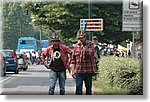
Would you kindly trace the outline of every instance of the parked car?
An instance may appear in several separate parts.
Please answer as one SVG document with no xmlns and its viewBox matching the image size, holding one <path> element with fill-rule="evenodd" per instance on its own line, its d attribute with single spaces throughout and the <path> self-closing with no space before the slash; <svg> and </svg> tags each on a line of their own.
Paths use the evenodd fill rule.
<svg viewBox="0 0 150 102">
<path fill-rule="evenodd" d="M 0 76 L 5 76 L 6 74 L 6 72 L 5 61 L 2 54 L 0 52 L 0 73 L 1 71 Z"/>
<path fill-rule="evenodd" d="M 17 52 L 16 55 L 17 53 L 18 64 L 18 68 L 20 69 L 24 69 L 22 70 L 26 71 L 28 67 L 28 63 L 26 55 L 23 53 Z"/>
<path fill-rule="evenodd" d="M 5 61 L 6 72 L 15 72 L 13 73 L 17 74 L 19 73 L 18 64 L 17 57 L 16 53 L 12 50 L 0 50 L 0 51 L 2 54 Z"/>
</svg>

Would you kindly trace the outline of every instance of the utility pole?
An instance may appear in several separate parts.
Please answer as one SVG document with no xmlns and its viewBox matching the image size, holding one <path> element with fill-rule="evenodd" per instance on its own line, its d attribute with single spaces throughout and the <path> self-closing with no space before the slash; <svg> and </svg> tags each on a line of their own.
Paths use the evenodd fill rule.
<svg viewBox="0 0 150 102">
<path fill-rule="evenodd" d="M 20 38 L 22 35 L 22 28 L 21 19 L 20 20 L 19 24 L 20 22 Z M 19 16 L 21 18 L 21 11 L 20 9 Z"/>
<path fill-rule="evenodd" d="M 21 20 L 20 23 L 20 38 L 22 35 L 22 29 Z"/>
<path fill-rule="evenodd" d="M 41 25 L 40 32 L 40 43 L 42 39 L 42 27 Z"/>
<path fill-rule="evenodd" d="M 91 0 L 88 0 L 88 17 L 90 20 L 92 13 L 92 7 Z M 92 32 L 89 31 L 89 40 L 92 40 Z"/>
<path fill-rule="evenodd" d="M 42 51 L 42 46 L 41 48 L 42 44 L 42 26 L 41 24 L 40 31 L 40 49 L 41 47 L 40 51 Z"/>
</svg>

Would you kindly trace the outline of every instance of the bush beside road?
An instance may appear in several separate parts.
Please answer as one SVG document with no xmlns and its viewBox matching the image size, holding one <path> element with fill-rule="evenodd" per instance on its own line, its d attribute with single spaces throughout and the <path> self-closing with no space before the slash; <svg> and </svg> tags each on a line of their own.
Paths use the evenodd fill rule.
<svg viewBox="0 0 150 102">
<path fill-rule="evenodd" d="M 96 94 L 113 94 L 123 95 L 121 94 L 128 95 L 139 95 L 143 94 L 143 83 L 142 77 L 143 79 L 142 72 L 143 74 L 142 62 L 140 60 L 132 58 L 123 57 L 119 57 L 107 56 L 108 57 L 103 57 L 100 59 L 99 68 L 99 73 L 96 81 L 93 82 L 93 86 L 97 89 L 99 89 L 103 90 L 103 92 L 95 93 Z"/>
</svg>

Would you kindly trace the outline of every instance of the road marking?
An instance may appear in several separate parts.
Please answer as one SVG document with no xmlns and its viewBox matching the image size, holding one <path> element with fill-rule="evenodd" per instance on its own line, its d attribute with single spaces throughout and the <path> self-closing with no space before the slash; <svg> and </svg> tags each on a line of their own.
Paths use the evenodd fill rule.
<svg viewBox="0 0 150 102">
<path fill-rule="evenodd" d="M 0 90 L 0 94 L 2 94 L 2 92 L 4 91 Z"/>
<path fill-rule="evenodd" d="M 12 78 L 15 74 L 14 74 L 9 77 L 2 80 L 0 80 L 0 84 Z"/>
</svg>

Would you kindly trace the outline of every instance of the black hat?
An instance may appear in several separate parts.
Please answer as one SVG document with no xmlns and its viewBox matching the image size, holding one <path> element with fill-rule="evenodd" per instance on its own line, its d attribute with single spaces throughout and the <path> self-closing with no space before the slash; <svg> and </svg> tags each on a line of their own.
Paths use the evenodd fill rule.
<svg viewBox="0 0 150 102">
<path fill-rule="evenodd" d="M 81 38 L 85 36 L 85 32 L 81 29 L 77 32 L 77 38 Z"/>
<path fill-rule="evenodd" d="M 53 33 L 51 37 L 51 41 L 59 40 L 60 42 L 60 35 L 57 33 Z"/>
</svg>

